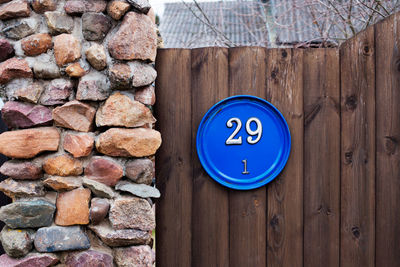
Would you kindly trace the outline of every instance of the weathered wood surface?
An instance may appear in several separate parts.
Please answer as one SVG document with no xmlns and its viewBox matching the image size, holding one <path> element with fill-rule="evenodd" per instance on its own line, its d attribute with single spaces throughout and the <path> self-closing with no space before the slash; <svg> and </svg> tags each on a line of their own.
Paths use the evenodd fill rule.
<svg viewBox="0 0 400 267">
<path fill-rule="evenodd" d="M 158 187 L 163 195 L 157 205 L 157 266 L 263 266 L 378 266 L 400 266 L 398 247 L 400 243 L 400 94 L 400 16 L 396 14 L 359 34 L 337 49 L 269 49 L 249 47 L 237 48 L 205 48 L 192 50 L 160 49 L 156 65 L 158 72 L 156 109 L 159 129 L 163 135 L 163 144 L 157 156 L 156 170 Z M 292 149 L 289 161 L 283 172 L 271 183 L 259 189 L 243 192 L 227 189 L 214 182 L 201 167 L 197 157 L 195 142 L 197 128 L 205 112 L 219 100 L 239 93 L 259 96 L 271 102 L 283 113 L 288 122 L 292 137 Z"/>
<path fill-rule="evenodd" d="M 374 266 L 375 262 L 375 76 L 374 27 L 370 28 L 348 41 L 340 48 L 341 68 L 341 164 L 341 223 L 340 266 Z"/>
</svg>

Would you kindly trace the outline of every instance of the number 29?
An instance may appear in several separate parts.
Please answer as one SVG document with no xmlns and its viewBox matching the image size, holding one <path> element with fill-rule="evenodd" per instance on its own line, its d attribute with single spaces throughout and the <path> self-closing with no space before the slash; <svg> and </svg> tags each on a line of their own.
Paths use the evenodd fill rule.
<svg viewBox="0 0 400 267">
<path fill-rule="evenodd" d="M 262 134 L 262 125 L 261 121 L 257 118 L 256 117 L 252 117 L 247 120 L 246 125 L 246 131 L 250 136 L 247 137 L 247 142 L 250 144 L 254 144 L 258 143 L 261 138 Z M 227 121 L 226 125 L 229 129 L 233 127 L 233 121 L 237 124 L 236 128 L 229 138 L 225 141 L 226 145 L 238 145 L 242 144 L 242 136 L 235 138 L 236 136 L 239 132 L 242 126 L 242 121 L 238 118 L 232 118 Z M 253 131 L 250 126 L 252 122 L 255 122 L 257 126 L 256 130 Z M 253 137 L 256 136 L 255 140 Z"/>
</svg>

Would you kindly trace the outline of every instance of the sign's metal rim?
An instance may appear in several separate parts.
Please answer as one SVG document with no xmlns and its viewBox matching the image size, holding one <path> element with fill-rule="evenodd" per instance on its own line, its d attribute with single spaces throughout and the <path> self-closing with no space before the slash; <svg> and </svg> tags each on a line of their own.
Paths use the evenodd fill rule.
<svg viewBox="0 0 400 267">
<path fill-rule="evenodd" d="M 216 181 L 222 185 L 232 189 L 241 190 L 249 190 L 261 187 L 267 184 L 273 180 L 282 172 L 288 161 L 291 149 L 291 136 L 288 124 L 280 111 L 272 104 L 264 99 L 250 95 L 237 95 L 226 98 L 220 101 L 211 107 L 204 116 L 199 125 L 196 137 L 196 146 L 198 157 L 203 167 L 210 176 Z M 264 105 L 267 109 L 271 109 L 277 116 L 281 123 L 285 132 L 286 139 L 283 145 L 285 152 L 279 164 L 273 170 L 268 173 L 264 179 L 255 183 L 246 184 L 242 183 L 238 184 L 227 182 L 219 176 L 216 172 L 212 171 L 210 165 L 204 156 L 202 150 L 203 148 L 201 139 L 205 124 L 208 120 L 213 118 L 216 115 L 230 102 L 239 100 L 255 101 Z"/>
</svg>

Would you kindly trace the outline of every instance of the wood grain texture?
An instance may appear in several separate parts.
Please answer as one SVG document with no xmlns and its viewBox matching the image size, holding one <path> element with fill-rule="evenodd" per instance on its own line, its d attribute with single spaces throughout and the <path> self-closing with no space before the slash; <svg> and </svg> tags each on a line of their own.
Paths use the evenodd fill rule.
<svg viewBox="0 0 400 267">
<path fill-rule="evenodd" d="M 304 131 L 303 112 L 303 50 L 285 49 L 272 49 L 267 51 L 267 66 L 266 71 L 268 100 L 277 107 L 286 119 L 291 133 L 292 145 L 290 157 L 286 166 L 282 173 L 271 183 L 267 186 L 268 196 L 268 213 L 267 217 L 268 227 L 268 252 L 267 256 L 268 262 L 267 266 L 302 266 L 303 262 L 303 135 Z"/>
<path fill-rule="evenodd" d="M 249 191 L 239 191 L 231 190 L 229 194 L 230 224 L 230 266 L 235 267 L 252 266 L 256 267 L 261 266 L 266 266 L 266 209 L 267 205 L 266 200 L 266 186 L 261 188 Z M 265 50 L 262 48 L 243 47 L 245 48 L 231 48 L 229 51 L 229 91 L 230 95 L 248 94 L 257 96 L 262 98 L 266 98 L 265 81 Z"/>
<path fill-rule="evenodd" d="M 342 267 L 363 266 L 375 266 L 375 260 L 375 79 L 374 28 L 370 27 L 345 43 L 340 49 L 341 68 L 341 227 L 340 262 Z"/>
<path fill-rule="evenodd" d="M 192 265 L 191 252 L 192 190 L 192 146 L 191 99 L 191 55 L 190 50 L 177 49 L 159 50 L 156 68 L 159 73 L 156 90 L 159 99 L 164 99 L 169 101 L 158 101 L 155 107 L 158 120 L 157 127 L 162 134 L 163 143 L 156 157 L 156 165 L 157 187 L 161 192 L 161 197 L 157 203 L 156 213 L 157 221 L 156 239 L 157 243 L 157 266 L 180 266 L 184 267 Z"/>
<path fill-rule="evenodd" d="M 396 14 L 375 25 L 376 80 L 376 182 L 376 266 L 400 266 L 400 255 L 398 248 L 400 241 L 400 155 L 399 147 L 400 135 L 400 40 L 400 15 Z"/>
<path fill-rule="evenodd" d="M 193 207 L 192 232 L 192 256 L 193 254 L 192 266 L 214 266 L 229 267 L 229 194 L 228 189 L 220 185 L 207 175 L 198 159 L 197 154 L 193 152 Z M 192 84 L 192 139 L 195 143 L 197 130 L 202 118 L 212 105 L 225 98 L 228 97 L 228 50 L 224 48 L 205 48 L 192 50 Z"/>
<path fill-rule="evenodd" d="M 304 110 L 305 114 L 304 123 L 305 130 L 304 135 L 304 266 L 339 266 L 339 260 L 340 186 L 340 96 L 339 57 L 337 49 L 314 49 L 305 51 L 304 60 Z"/>
</svg>

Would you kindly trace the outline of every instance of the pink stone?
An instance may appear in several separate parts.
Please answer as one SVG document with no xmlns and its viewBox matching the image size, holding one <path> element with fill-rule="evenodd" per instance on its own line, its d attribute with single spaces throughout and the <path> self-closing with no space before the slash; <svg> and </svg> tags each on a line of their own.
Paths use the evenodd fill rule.
<svg viewBox="0 0 400 267">
<path fill-rule="evenodd" d="M 124 174 L 122 166 L 113 160 L 107 158 L 101 157 L 93 157 L 89 163 L 86 167 L 84 172 L 86 177 L 109 186 L 114 186 L 122 178 Z"/>
<path fill-rule="evenodd" d="M 155 257 L 154 253 L 150 247 L 145 245 L 139 246 L 123 247 L 114 249 L 114 260 L 118 266 L 133 266 L 152 267 L 155 261 Z"/>
<path fill-rule="evenodd" d="M 12 178 L 18 180 L 34 180 L 39 179 L 43 177 L 42 167 L 37 164 L 27 161 L 22 161 L 12 160 L 4 163 L 0 168 L 0 173 L 4 175 Z"/>
<path fill-rule="evenodd" d="M 155 61 L 157 45 L 157 36 L 156 29 L 150 18 L 146 15 L 133 12 L 128 12 L 125 16 L 120 28 L 114 36 L 110 39 L 108 47 L 110 53 L 113 58 L 121 60 L 131 60 L 135 59 Z"/>
<path fill-rule="evenodd" d="M 31 12 L 28 1 L 24 0 L 14 0 L 10 2 L 1 6 L 0 7 L 0 20 L 4 20 L 13 18 L 22 17 L 27 17 L 29 16 Z"/>
<path fill-rule="evenodd" d="M 87 134 L 82 134 L 78 135 L 72 134 L 66 134 L 64 138 L 64 144 L 63 142 L 64 150 L 70 153 L 75 157 L 82 157 L 89 156 L 93 148 L 94 144 L 94 139 L 91 135 Z"/>
<path fill-rule="evenodd" d="M 137 89 L 135 93 L 135 100 L 136 100 L 146 105 L 154 105 L 156 100 L 155 90 L 153 86 L 151 85 L 145 87 Z"/>
<path fill-rule="evenodd" d="M 0 39 L 0 62 L 1 62 L 7 59 L 12 57 L 14 54 L 14 49 L 12 45 L 6 40 L 4 39 Z"/>
<path fill-rule="evenodd" d="M 1 114 L 3 119 L 9 128 L 27 128 L 37 126 L 52 125 L 52 115 L 51 110 L 46 107 L 40 105 L 36 105 L 28 103 L 13 101 L 9 101 L 3 106 Z"/>
<path fill-rule="evenodd" d="M 13 79 L 18 78 L 31 78 L 33 77 L 33 73 L 26 60 L 22 59 L 12 58 L 4 62 L 0 65 L 0 84 L 4 84 L 7 83 Z"/>
<path fill-rule="evenodd" d="M 96 112 L 96 109 L 88 105 L 78 101 L 74 100 L 69 102 L 62 106 L 58 107 L 53 110 L 53 118 L 57 125 L 66 128 L 72 129 L 78 131 L 84 132 L 88 132 L 92 129 L 94 117 Z"/>
<path fill-rule="evenodd" d="M 95 12 L 97 13 L 104 12 L 106 8 L 107 4 L 107 2 L 103 0 L 70 0 L 65 4 L 64 8 L 67 14 L 72 15 L 80 15 L 86 12 Z"/>
<path fill-rule="evenodd" d="M 38 253 L 31 253 L 22 258 L 15 259 L 10 257 L 6 254 L 1 255 L 0 258 L 0 266 L 9 267 L 37 267 L 35 266 L 45 267 L 52 266 L 59 262 L 59 260 L 56 255 L 52 254 Z"/>
<path fill-rule="evenodd" d="M 40 103 L 44 105 L 51 105 L 64 104 L 73 92 L 73 85 L 71 81 L 70 80 L 62 79 L 54 79 L 56 80 L 52 80 L 48 87 L 47 87 L 40 100 Z"/>
<path fill-rule="evenodd" d="M 97 251 L 91 250 L 87 250 L 89 251 L 85 251 L 77 253 L 72 253 L 67 256 L 66 261 L 65 263 L 66 267 L 87 267 L 91 266 L 96 267 L 94 266 L 103 267 L 113 267 L 113 258 L 111 255 Z"/>
</svg>

